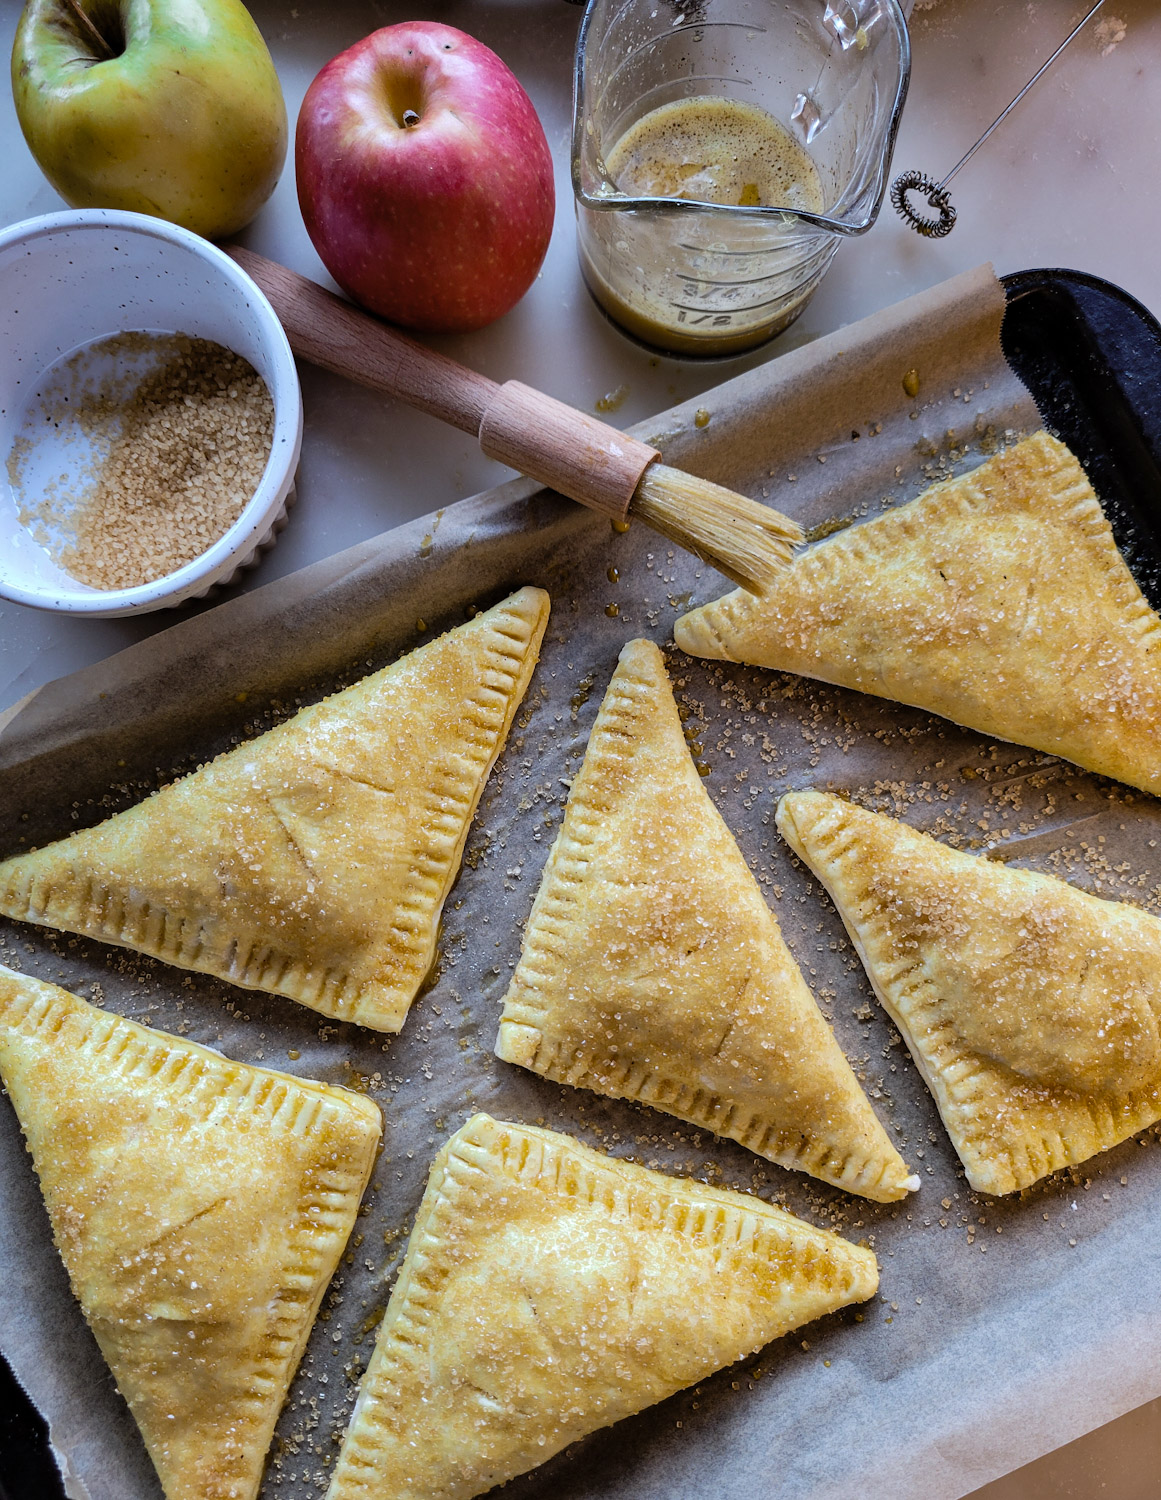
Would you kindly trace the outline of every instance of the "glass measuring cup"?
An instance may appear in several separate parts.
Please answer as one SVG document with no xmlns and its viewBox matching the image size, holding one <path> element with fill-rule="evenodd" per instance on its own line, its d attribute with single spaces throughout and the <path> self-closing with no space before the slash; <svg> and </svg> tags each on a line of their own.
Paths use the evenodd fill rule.
<svg viewBox="0 0 1161 1500">
<path fill-rule="evenodd" d="M 581 271 L 594 298 L 616 323 L 647 344 L 680 354 L 725 355 L 748 349 L 780 332 L 800 313 L 830 264 L 842 237 L 861 234 L 874 223 L 887 185 L 893 146 L 909 78 L 910 56 L 907 28 L 898 0 L 591 0 L 582 23 L 576 57 L 572 166 Z M 806 153 L 810 192 L 789 192 L 780 202 L 756 202 L 756 190 L 746 184 L 737 201 L 708 203 L 694 198 L 705 176 L 679 162 L 691 185 L 676 197 L 621 190 L 608 164 L 654 111 L 696 108 L 705 99 L 719 109 L 765 112 L 788 137 L 787 153 Z"/>
</svg>

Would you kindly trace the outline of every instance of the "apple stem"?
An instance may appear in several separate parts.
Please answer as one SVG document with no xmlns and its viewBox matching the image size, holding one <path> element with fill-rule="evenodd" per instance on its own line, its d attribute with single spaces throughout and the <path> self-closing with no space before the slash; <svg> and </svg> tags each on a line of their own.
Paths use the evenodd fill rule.
<svg viewBox="0 0 1161 1500">
<path fill-rule="evenodd" d="M 114 50 L 91 18 L 80 5 L 79 0 L 64 0 L 67 6 L 77 20 L 90 43 L 102 54 L 104 60 L 112 59 L 115 55 Z"/>
<path fill-rule="evenodd" d="M 411 128 L 417 125 L 420 121 L 420 115 L 415 111 L 407 108 L 403 113 L 402 120 L 404 127 Z"/>
</svg>

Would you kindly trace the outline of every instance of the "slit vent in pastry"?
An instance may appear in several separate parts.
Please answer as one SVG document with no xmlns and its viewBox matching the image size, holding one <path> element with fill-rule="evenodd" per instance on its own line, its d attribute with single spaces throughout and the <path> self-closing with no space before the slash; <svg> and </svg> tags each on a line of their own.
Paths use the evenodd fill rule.
<svg viewBox="0 0 1161 1500">
<path fill-rule="evenodd" d="M 500 1057 L 556 1080 L 616 1097 L 634 1098 L 741 1143 L 771 1160 L 880 1201 L 896 1200 L 918 1186 L 887 1137 L 812 996 L 736 843 L 705 790 L 687 746 L 660 652 L 654 644 L 638 639 L 625 647 L 600 709 L 525 931 L 521 957 L 505 1000 L 496 1051 Z"/>
<path fill-rule="evenodd" d="M 480 1113 L 457 1132 L 437 1156 L 328 1492 L 328 1500 L 466 1500 L 540 1464 L 573 1441 L 665 1398 L 804 1323 L 875 1293 L 878 1274 L 873 1254 L 749 1196 L 674 1179 L 603 1155 L 553 1131 L 501 1123 Z"/>
<path fill-rule="evenodd" d="M 496 607 L 153 795 L 138 806 L 58 842 L 0 864 L 0 910 L 10 917 L 83 934 L 249 987 L 286 996 L 329 1016 L 389 1032 L 398 1031 L 433 959 L 440 911 L 458 868 L 471 819 L 532 673 L 549 613 L 548 595 L 526 587 Z"/>
<path fill-rule="evenodd" d="M 800 555 L 761 598 L 740 590 L 683 616 L 675 623 L 675 641 L 687 653 L 792 672 L 924 709 L 991 736 L 1047 752 L 1158 795 L 1161 791 L 1161 627 L 1117 550 L 1107 519 L 1080 465 L 1065 446 L 1042 431 L 959 478 L 938 484 L 907 505 L 829 538 Z"/>
<path fill-rule="evenodd" d="M 1090 896 L 1055 878 L 953 850 L 897 822 L 827 794 L 797 791 L 781 798 L 777 824 L 792 847 L 826 885 L 860 954 L 876 994 L 903 1035 L 930 1089 L 973 1188 L 996 1195 L 1015 1191 L 1062 1167 L 1082 1162 L 1161 1118 L 1161 921 L 1130 905 Z"/>
<path fill-rule="evenodd" d="M 380 1114 L 374 1103 L 343 1090 L 230 1061 L 203 1047 L 101 1011 L 62 989 L 0 968 L 0 1074 L 21 1123 L 72 1289 L 141 1431 L 168 1500 L 253 1500 L 272 1433 L 323 1294 L 351 1232 L 380 1138 Z"/>
</svg>

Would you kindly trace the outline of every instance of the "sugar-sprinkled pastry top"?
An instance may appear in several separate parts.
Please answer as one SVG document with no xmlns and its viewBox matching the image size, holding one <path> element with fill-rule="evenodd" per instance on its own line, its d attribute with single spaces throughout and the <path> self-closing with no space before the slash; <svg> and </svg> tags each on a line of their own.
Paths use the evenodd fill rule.
<svg viewBox="0 0 1161 1500">
<path fill-rule="evenodd" d="M 674 639 L 690 654 L 785 670 L 919 707 L 998 738 L 1045 751 L 1158 795 L 1161 786 L 1161 622 L 1142 595 L 1118 551 L 1108 522 L 1081 466 L 1065 446 L 1041 431 L 961 477 L 934 486 L 909 504 L 828 538 L 799 556 L 761 598 L 740 590 L 679 618 Z"/>
<path fill-rule="evenodd" d="M 273 1430 L 323 1294 L 351 1232 L 378 1146 L 381 1116 L 374 1103 L 348 1091 L 231 1061 L 203 1047 L 98 1009 L 63 990 L 0 967 L 0 1075 L 21 1123 L 72 1288 L 144 1438 L 168 1500 L 253 1500 Z"/>
<path fill-rule="evenodd" d="M 1058 1168 L 1083 1161 L 1161 1118 L 1161 921 L 1135 907 L 1090 896 L 1051 876 L 1017 869 L 948 848 L 926 835 L 829 794 L 799 791 L 782 797 L 777 824 L 792 846 L 826 885 L 863 960 L 876 993 L 899 1028 L 928 1084 L 974 1188 L 998 1195 L 1020 1189 Z"/>
<path fill-rule="evenodd" d="M 327 1500 L 468 1500 L 543 1462 L 572 1441 L 656 1402 L 805 1322 L 874 1294 L 878 1280 L 874 1254 L 752 1197 L 679 1180 L 600 1154 L 557 1132 L 498 1122 L 481 1113 L 467 1122 L 442 1149 L 435 1163 L 331 1482 Z"/>
<path fill-rule="evenodd" d="M 562 1082 L 642 1101 L 743 1144 L 778 1163 L 880 1201 L 896 1200 L 918 1185 L 886 1135 L 813 998 L 747 863 L 707 792 L 692 759 L 658 647 L 641 639 L 626 645 L 602 703 L 524 934 L 522 953 L 504 1003 L 497 1050 L 501 1057 Z"/>
<path fill-rule="evenodd" d="M 85 934 L 247 986 L 283 995 L 328 1015 L 386 1031 L 398 1031 L 433 959 L 439 913 L 457 872 L 471 819 L 531 676 L 549 613 L 548 595 L 526 587 L 490 610 L 154 794 L 141 804 L 57 843 L 0 864 L 0 910 L 11 917 Z"/>
</svg>

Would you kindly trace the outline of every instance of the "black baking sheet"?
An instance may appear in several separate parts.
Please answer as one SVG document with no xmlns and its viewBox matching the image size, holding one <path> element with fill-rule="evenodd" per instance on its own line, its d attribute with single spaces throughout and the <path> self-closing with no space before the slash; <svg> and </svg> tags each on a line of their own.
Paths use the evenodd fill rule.
<svg viewBox="0 0 1161 1500">
<path fill-rule="evenodd" d="M 1070 445 L 1087 468 L 1106 505 L 1120 547 L 1154 608 L 1161 605 L 1161 550 L 1157 542 L 1161 512 L 1161 328 L 1148 312 L 1120 289 L 1079 272 L 1036 269 L 1003 278 L 1009 305 L 1002 334 L 1005 353 L 1036 399 L 1048 425 Z M 14 1386 L 0 1381 L 0 1500 L 52 1500 L 63 1493 L 46 1453 L 42 1425 Z"/>
</svg>

